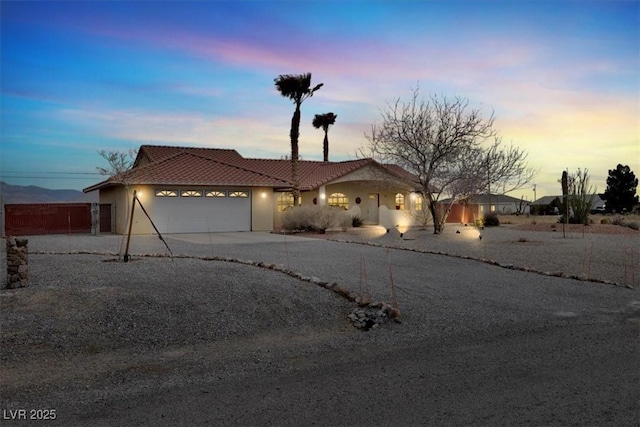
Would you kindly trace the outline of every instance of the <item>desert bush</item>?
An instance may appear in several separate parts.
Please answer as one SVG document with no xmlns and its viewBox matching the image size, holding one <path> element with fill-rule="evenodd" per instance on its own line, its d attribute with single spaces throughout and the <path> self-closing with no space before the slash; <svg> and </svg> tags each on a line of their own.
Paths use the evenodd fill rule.
<svg viewBox="0 0 640 427">
<path fill-rule="evenodd" d="M 484 226 L 487 227 L 498 226 L 500 225 L 500 221 L 497 214 L 493 212 L 489 213 L 484 216 Z"/>
<path fill-rule="evenodd" d="M 636 222 L 630 222 L 628 225 L 629 228 L 636 230 L 640 230 L 640 224 Z"/>
<path fill-rule="evenodd" d="M 357 215 L 352 217 L 352 227 L 362 227 L 364 223 L 364 220 L 358 216 Z"/>
<path fill-rule="evenodd" d="M 289 209 L 284 212 L 282 220 L 283 228 L 289 231 L 311 231 L 322 232 L 331 227 L 338 226 L 342 227 L 344 223 L 351 224 L 351 217 L 344 209 L 326 206 L 300 206 Z"/>
<path fill-rule="evenodd" d="M 600 223 L 605 225 L 610 224 L 611 224 L 611 221 L 609 219 L 605 218 L 604 218 L 602 219 L 601 219 Z"/>
<path fill-rule="evenodd" d="M 621 216 L 616 216 L 611 220 L 611 224 L 620 226 L 624 226 L 626 225 L 623 217 Z"/>
<path fill-rule="evenodd" d="M 338 213 L 337 216 L 337 221 L 342 231 L 346 231 L 348 228 L 352 226 L 353 220 L 353 219 L 349 213 L 343 210 L 343 211 Z"/>
</svg>

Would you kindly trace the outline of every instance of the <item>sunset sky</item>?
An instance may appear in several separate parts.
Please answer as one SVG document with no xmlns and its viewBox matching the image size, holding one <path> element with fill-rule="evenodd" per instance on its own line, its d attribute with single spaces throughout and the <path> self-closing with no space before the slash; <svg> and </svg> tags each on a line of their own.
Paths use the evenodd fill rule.
<svg viewBox="0 0 640 427">
<path fill-rule="evenodd" d="M 333 112 L 339 117 L 329 133 L 331 160 L 350 160 L 367 141 L 365 135 L 380 117 L 380 109 L 398 97 L 408 100 L 418 83 L 422 95 L 462 96 L 486 115 L 496 114 L 495 127 L 504 141 L 526 149 L 530 166 L 538 170 L 536 197 L 562 193 L 558 181 L 563 170 L 589 169 L 592 185 L 604 193 L 608 171 L 622 162 L 640 176 L 640 1 L 310 1 L 221 1 L 1 2 L 1 106 L 0 179 L 11 184 L 80 190 L 101 180 L 95 166 L 106 166 L 97 150 L 127 150 L 145 144 L 199 146 L 235 149 L 245 157 L 279 158 L 290 153 L 289 128 L 294 105 L 276 91 L 273 80 L 280 74 L 313 73 L 313 82 L 325 85 L 302 105 L 300 153 L 304 160 L 321 160 L 323 133 L 310 125 L 314 114 Z M 510 195 L 533 200 L 533 184 Z"/>
</svg>

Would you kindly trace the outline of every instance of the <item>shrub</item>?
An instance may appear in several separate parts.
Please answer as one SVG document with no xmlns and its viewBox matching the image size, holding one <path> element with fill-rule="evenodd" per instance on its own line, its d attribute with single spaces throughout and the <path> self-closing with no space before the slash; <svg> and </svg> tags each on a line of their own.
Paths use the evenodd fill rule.
<svg viewBox="0 0 640 427">
<path fill-rule="evenodd" d="M 603 219 L 601 219 L 600 223 L 603 224 L 608 225 L 606 224 L 611 224 L 611 221 L 609 219 L 605 218 Z"/>
<path fill-rule="evenodd" d="M 338 213 L 337 217 L 337 221 L 342 231 L 346 231 L 351 225 L 352 227 L 353 220 L 349 213 L 345 211 L 343 211 Z"/>
<path fill-rule="evenodd" d="M 611 220 L 611 224 L 615 225 L 624 226 L 626 225 L 623 217 L 621 216 L 616 216 Z"/>
<path fill-rule="evenodd" d="M 342 227 L 346 220 L 349 225 L 351 222 L 351 218 L 348 213 L 343 210 L 345 209 L 326 206 L 302 206 L 291 208 L 284 212 L 282 220 L 283 228 L 289 231 L 314 231 L 322 233 L 328 228 L 338 225 Z"/>
<path fill-rule="evenodd" d="M 362 227 L 364 223 L 364 220 L 358 216 L 357 215 L 352 217 L 352 227 Z"/>
<path fill-rule="evenodd" d="M 640 230 L 640 224 L 636 222 L 630 222 L 628 225 L 629 228 L 636 230 Z"/>
<path fill-rule="evenodd" d="M 484 216 L 484 226 L 487 227 L 498 226 L 500 225 L 500 221 L 497 214 L 493 212 L 489 213 Z"/>
</svg>

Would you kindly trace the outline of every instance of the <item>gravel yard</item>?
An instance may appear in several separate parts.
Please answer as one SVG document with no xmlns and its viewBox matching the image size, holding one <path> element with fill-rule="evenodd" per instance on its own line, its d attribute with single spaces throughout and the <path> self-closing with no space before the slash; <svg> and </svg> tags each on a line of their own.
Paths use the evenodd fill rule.
<svg viewBox="0 0 640 427">
<path fill-rule="evenodd" d="M 321 237 L 341 241 L 360 242 L 398 248 L 465 257 L 499 263 L 559 276 L 595 280 L 634 288 L 640 286 L 640 232 L 631 228 L 612 225 L 592 225 L 585 227 L 578 225 L 568 225 L 563 235 L 562 224 L 529 224 L 524 223 L 483 229 L 453 225 L 447 226 L 442 235 L 433 235 L 431 230 L 410 229 L 406 230 L 391 229 L 388 234 L 377 229 L 330 233 Z"/>
<path fill-rule="evenodd" d="M 637 236 L 571 235 L 565 239 L 551 232 L 534 232 L 510 226 L 484 230 L 480 241 L 476 229 L 448 227 L 445 235 L 434 236 L 428 232 L 369 229 L 324 235 L 330 239 L 356 241 L 367 245 L 255 233 L 228 235 L 175 235 L 166 237 L 174 255 L 190 256 L 169 258 L 163 243 L 154 236 L 134 236 L 131 243 L 132 262 L 115 261 L 122 239 L 118 236 L 36 236 L 29 238 L 30 287 L 0 292 L 0 360 L 2 364 L 0 405 L 5 425 L 26 425 L 6 411 L 54 408 L 57 425 L 356 425 L 363 424 L 396 425 L 399 417 L 405 425 L 509 425 L 520 424 L 633 425 L 637 423 L 638 345 L 637 334 L 640 317 L 639 289 L 567 279 L 505 268 L 460 257 L 482 258 L 518 266 L 573 275 L 584 273 L 586 248 L 591 252 L 590 277 L 624 284 L 636 267 L 617 263 L 616 249 L 632 248 L 637 258 Z M 402 323 L 389 322 L 375 331 L 363 332 L 350 325 L 348 315 L 358 305 L 322 287 L 274 270 L 237 263 L 200 259 L 214 256 L 278 263 L 323 280 L 337 282 L 354 292 L 361 292 L 363 259 L 373 299 L 389 301 L 389 264 L 396 280 Z M 455 257 L 420 253 L 413 250 L 449 253 Z M 583 267 L 570 266 L 583 259 Z M 377 245 L 401 248 L 388 250 Z"/>
</svg>

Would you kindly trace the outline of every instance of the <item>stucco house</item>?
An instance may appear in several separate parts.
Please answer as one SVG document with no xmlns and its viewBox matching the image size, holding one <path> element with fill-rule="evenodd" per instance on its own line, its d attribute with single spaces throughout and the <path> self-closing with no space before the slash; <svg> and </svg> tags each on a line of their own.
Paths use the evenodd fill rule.
<svg viewBox="0 0 640 427">
<path fill-rule="evenodd" d="M 490 212 L 496 212 L 499 214 L 508 215 L 517 213 L 524 214 L 528 214 L 530 202 L 517 198 L 501 194 L 475 194 L 469 197 L 469 202 L 477 205 L 480 216 Z"/>
<path fill-rule="evenodd" d="M 119 178 L 113 177 L 84 189 L 84 192 L 98 191 L 100 203 L 114 205 L 116 234 L 126 233 L 128 214 L 134 189 L 141 203 L 161 233 L 223 232 L 228 231 L 268 231 L 280 229 L 282 213 L 293 204 L 290 160 L 244 158 L 234 149 L 141 145 L 132 168 Z M 412 213 L 421 209 L 422 200 L 416 193 L 410 175 L 398 166 L 380 164 L 371 158 L 339 162 L 299 161 L 301 205 L 323 205 L 340 206 L 370 224 L 379 224 L 389 228 L 399 225 L 417 225 Z M 137 206 L 131 234 L 153 234 L 153 226 Z"/>
<path fill-rule="evenodd" d="M 595 213 L 596 212 L 604 212 L 606 207 L 606 201 L 603 194 L 596 194 L 589 195 L 592 202 L 591 211 Z M 551 204 L 557 199 L 562 202 L 563 198 L 563 195 L 555 195 L 553 196 L 544 196 L 533 202 L 532 205 L 539 206 L 546 206 Z"/>
</svg>

